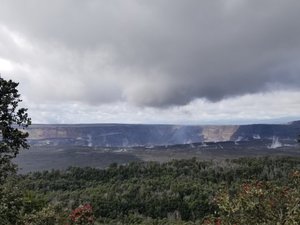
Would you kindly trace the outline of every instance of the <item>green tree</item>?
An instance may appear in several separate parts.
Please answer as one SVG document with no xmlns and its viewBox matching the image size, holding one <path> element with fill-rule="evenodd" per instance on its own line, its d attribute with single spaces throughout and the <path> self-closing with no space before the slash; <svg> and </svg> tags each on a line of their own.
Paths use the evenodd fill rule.
<svg viewBox="0 0 300 225">
<path fill-rule="evenodd" d="M 28 137 L 28 133 L 24 131 L 24 128 L 31 124 L 31 120 L 28 116 L 26 108 L 19 108 L 18 106 L 21 101 L 20 96 L 17 89 L 18 83 L 0 77 L 0 185 L 4 183 L 5 178 L 10 174 L 15 172 L 16 168 L 11 159 L 15 158 L 21 148 L 28 148 L 29 146 L 26 139 Z"/>
<path fill-rule="evenodd" d="M 16 183 L 17 181 L 14 179 L 8 179 L 4 184 L 0 186 L 0 225 L 16 225 L 20 221 L 22 217 L 21 213 L 23 206 L 23 195 L 22 191 Z"/>
</svg>

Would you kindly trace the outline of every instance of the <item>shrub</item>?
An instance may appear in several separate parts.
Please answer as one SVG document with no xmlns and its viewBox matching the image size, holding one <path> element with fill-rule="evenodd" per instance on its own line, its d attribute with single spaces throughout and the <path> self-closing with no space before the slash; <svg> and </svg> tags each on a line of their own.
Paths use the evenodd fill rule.
<svg viewBox="0 0 300 225">
<path fill-rule="evenodd" d="M 85 204 L 78 207 L 72 211 L 69 217 L 70 219 L 70 225 L 93 225 L 95 222 L 95 218 L 93 212 L 92 206 L 89 204 Z"/>
</svg>

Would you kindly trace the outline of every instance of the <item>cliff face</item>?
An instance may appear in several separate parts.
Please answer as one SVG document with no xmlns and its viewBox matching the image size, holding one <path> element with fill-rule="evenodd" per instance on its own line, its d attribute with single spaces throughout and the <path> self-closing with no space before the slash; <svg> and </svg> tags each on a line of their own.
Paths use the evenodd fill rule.
<svg viewBox="0 0 300 225">
<path fill-rule="evenodd" d="M 34 144 L 72 145 L 99 146 L 115 147 L 126 146 L 142 146 L 165 145 L 170 145 L 184 143 L 189 143 L 200 142 L 203 140 L 202 135 L 202 128 L 199 126 L 183 126 L 161 125 L 136 125 L 114 124 L 96 124 L 94 125 L 34 125 L 29 128 L 29 140 Z"/>
<path fill-rule="evenodd" d="M 240 126 L 237 130 L 232 136 L 231 138 L 232 140 L 239 139 L 237 138 L 241 137 L 244 139 L 270 139 L 274 137 L 285 140 L 288 139 L 294 140 L 300 133 L 300 123 L 290 123 L 292 124 L 280 125 L 268 125 L 264 124 L 248 125 Z"/>
<path fill-rule="evenodd" d="M 230 126 L 205 126 L 204 125 L 202 134 L 203 136 L 203 140 L 206 142 L 212 142 L 227 141 L 231 140 L 233 135 L 234 135 L 239 128 L 239 126 L 232 126 L 228 125 Z"/>
<path fill-rule="evenodd" d="M 166 125 L 141 125 L 119 124 L 103 124 L 81 125 L 33 125 L 28 129 L 29 135 L 29 141 L 34 145 L 73 145 L 92 146 L 115 147 L 140 146 L 146 146 L 183 144 L 201 142 L 235 141 L 240 140 L 263 139 L 270 139 L 277 137 L 280 139 L 286 139 L 295 140 L 300 133 L 300 121 L 282 125 L 267 125 L 263 124 L 234 126 L 188 126 Z"/>
</svg>

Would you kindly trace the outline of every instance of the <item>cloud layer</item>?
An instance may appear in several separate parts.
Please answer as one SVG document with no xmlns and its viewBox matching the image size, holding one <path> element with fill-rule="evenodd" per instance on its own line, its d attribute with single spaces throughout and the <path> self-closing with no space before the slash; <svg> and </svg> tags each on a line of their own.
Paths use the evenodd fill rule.
<svg viewBox="0 0 300 225">
<path fill-rule="evenodd" d="M 74 103 L 48 104 L 35 104 L 25 101 L 24 106 L 31 105 L 30 110 L 30 114 L 34 119 L 34 123 L 137 123 L 162 124 L 166 123 L 173 124 L 237 124 L 262 123 L 283 123 L 295 120 L 299 120 L 300 116 L 299 112 L 300 102 L 300 91 L 281 91 L 279 92 L 270 92 L 266 94 L 253 94 L 227 99 L 214 103 L 206 101 L 202 99 L 195 100 L 186 105 L 166 108 L 142 107 L 138 107 L 124 102 L 112 103 L 108 103 L 97 106 L 85 105 Z"/>
<path fill-rule="evenodd" d="M 190 0 L 163 0 L 159 1 L 117 0 L 113 1 L 95 0 L 80 1 L 76 0 L 55 0 L 51 1 L 31 0 L 24 1 L 10 0 L 0 0 L 0 73 L 19 81 L 25 97 L 35 104 L 57 103 L 97 105 L 116 103 L 129 104 L 134 106 L 163 108 L 170 107 L 183 107 L 198 99 L 205 99 L 212 102 L 217 102 L 231 98 L 248 94 L 265 93 L 272 91 L 300 91 L 300 13 L 300 0 L 218 0 L 214 1 Z"/>
</svg>

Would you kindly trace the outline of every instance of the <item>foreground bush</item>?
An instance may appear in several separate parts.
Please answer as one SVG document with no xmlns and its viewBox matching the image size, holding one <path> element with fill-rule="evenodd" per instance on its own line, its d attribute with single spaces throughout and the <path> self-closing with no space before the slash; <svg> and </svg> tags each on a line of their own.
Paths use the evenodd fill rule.
<svg viewBox="0 0 300 225">
<path fill-rule="evenodd" d="M 70 217 L 70 225 L 93 225 L 95 222 L 95 218 L 93 212 L 92 206 L 89 204 L 86 204 L 82 205 L 73 210 L 69 217 Z"/>
<path fill-rule="evenodd" d="M 217 217 L 205 220 L 205 224 L 216 224 L 216 220 L 220 224 L 277 224 L 284 225 L 299 224 L 300 220 L 300 190 L 299 186 L 300 182 L 300 171 L 296 171 L 290 174 L 289 179 L 290 183 L 286 186 L 278 186 L 271 182 L 252 181 L 243 183 L 239 188 L 236 193 L 232 193 L 227 189 L 219 192 L 215 200 L 215 201 L 219 208 Z"/>
</svg>

